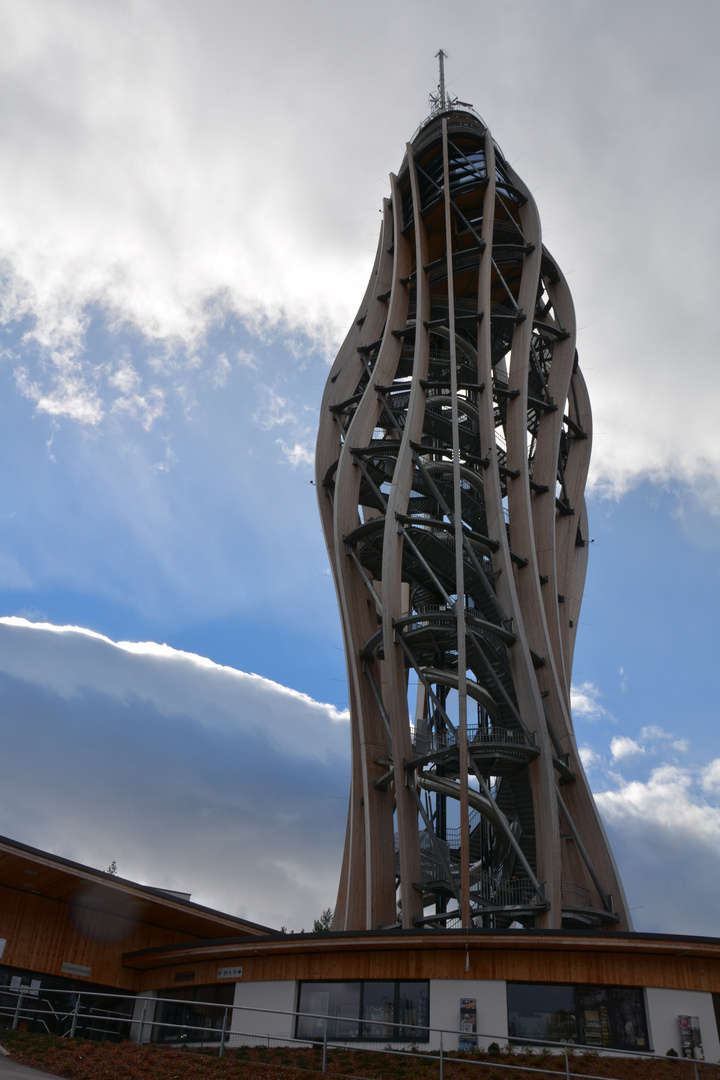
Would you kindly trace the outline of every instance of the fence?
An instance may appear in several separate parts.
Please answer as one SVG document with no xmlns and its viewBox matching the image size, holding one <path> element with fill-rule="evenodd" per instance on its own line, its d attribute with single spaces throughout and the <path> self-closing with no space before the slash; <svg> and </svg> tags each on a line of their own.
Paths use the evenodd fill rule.
<svg viewBox="0 0 720 1080">
<path fill-rule="evenodd" d="M 226 1049 L 247 1045 L 312 1046 L 322 1053 L 322 1074 L 343 1076 L 328 1069 L 328 1057 L 335 1048 L 369 1051 L 379 1055 L 417 1058 L 427 1062 L 437 1061 L 438 1080 L 443 1080 L 444 1066 L 448 1060 L 447 1037 L 467 1047 L 473 1043 L 478 1050 L 480 1040 L 537 1050 L 545 1049 L 564 1058 L 565 1080 L 613 1080 L 609 1077 L 571 1071 L 571 1063 L 577 1054 L 589 1053 L 643 1060 L 659 1060 L 655 1054 L 604 1047 L 533 1040 L 508 1039 L 508 1035 L 496 1035 L 413 1024 L 414 1032 L 439 1035 L 439 1051 L 419 1051 L 416 1042 L 406 1041 L 403 1047 L 380 1046 L 358 1039 L 328 1037 L 329 1022 L 347 1022 L 348 1018 L 328 1014 L 270 1009 L 253 1006 L 214 1006 L 224 1012 L 220 1026 L 209 1028 L 205 1025 L 184 1024 L 182 1035 L 173 1045 L 202 1047 L 209 1041 L 218 1042 L 218 1056 L 223 1057 Z M 133 1041 L 140 1045 L 155 1042 L 161 1029 L 178 1029 L 178 1023 L 158 1021 L 154 1016 L 158 1004 L 185 1005 L 195 1008 L 203 1003 L 196 1000 L 137 996 L 96 991 L 52 990 L 53 996 L 68 994 L 68 1008 L 61 1016 L 37 986 L 16 989 L 0 988 L 0 999 L 18 993 L 14 1005 L 0 1005 L 0 1029 L 5 1016 L 14 1031 L 21 1022 L 51 1030 L 45 1016 L 57 1027 L 56 1034 L 70 1039 L 82 1034 L 83 1021 L 90 1014 L 94 1022 L 131 1025 Z M 287 1035 L 239 1031 L 233 1014 L 245 1012 L 289 1017 L 291 1030 Z M 509 1080 L 518 1072 L 557 1077 L 564 1075 L 556 1069 L 500 1061 L 496 1057 L 486 1061 L 463 1056 L 464 1065 L 507 1072 Z M 662 1059 L 674 1062 L 680 1070 L 677 1080 L 702 1080 L 703 1067 L 718 1069 L 707 1062 L 673 1057 Z M 322 1021 L 323 1039 L 296 1037 L 298 1019 Z M 121 1015 L 116 1011 L 103 1014 L 98 1010 L 96 999 L 128 1002 L 128 1009 Z M 402 1029 L 402 1038 L 406 1039 L 407 1025 L 383 1020 L 383 1026 Z M 117 1031 L 95 1027 L 91 1030 L 117 1036 Z M 274 1061 L 273 1068 L 284 1067 Z M 486 1075 L 480 1070 L 478 1080 Z M 197 1033 L 192 1041 L 189 1032 Z"/>
</svg>

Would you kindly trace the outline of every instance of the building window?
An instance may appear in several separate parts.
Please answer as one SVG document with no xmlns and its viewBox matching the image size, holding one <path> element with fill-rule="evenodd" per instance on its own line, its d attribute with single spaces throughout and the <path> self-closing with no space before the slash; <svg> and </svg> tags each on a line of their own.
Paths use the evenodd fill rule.
<svg viewBox="0 0 720 1080">
<path fill-rule="evenodd" d="M 508 1034 L 513 1041 L 530 1043 L 540 1041 L 577 1043 L 590 1046 L 649 1050 L 643 992 L 638 988 L 507 983 L 508 1016 Z"/>
<path fill-rule="evenodd" d="M 297 1010 L 298 1014 L 296 1026 L 296 1037 L 303 1039 L 323 1039 L 326 1031 L 328 1039 L 343 1040 L 423 1042 L 428 1040 L 429 994 L 427 981 L 397 981 L 300 982 Z"/>
<path fill-rule="evenodd" d="M 229 1007 L 233 1005 L 235 984 L 220 985 L 190 986 L 158 991 L 158 1004 L 156 1008 L 152 1041 L 160 1043 L 199 1043 L 219 1041 L 226 1008 L 230 1019 Z"/>
<path fill-rule="evenodd" d="M 47 1032 L 67 1037 L 73 1028 L 77 1036 L 85 1039 L 103 1041 L 121 1041 L 130 1037 L 134 993 L 130 991 L 119 992 L 116 987 L 48 975 L 23 969 L 0 966 L 0 1026 L 10 1026 L 17 1010 L 19 1020 L 31 1031 Z"/>
</svg>

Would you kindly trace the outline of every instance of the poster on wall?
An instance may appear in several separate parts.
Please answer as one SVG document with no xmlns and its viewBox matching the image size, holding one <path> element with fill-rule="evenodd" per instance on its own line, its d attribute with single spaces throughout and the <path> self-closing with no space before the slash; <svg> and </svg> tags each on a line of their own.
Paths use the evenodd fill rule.
<svg viewBox="0 0 720 1080">
<path fill-rule="evenodd" d="M 698 1060 L 704 1060 L 704 1054 L 703 1050 L 699 1020 L 697 1016 L 687 1016 L 681 1015 L 678 1017 L 680 1028 L 682 1053 L 683 1057 Z"/>
<path fill-rule="evenodd" d="M 458 1049 L 462 1051 L 473 1051 L 477 1049 L 477 1016 L 476 999 L 472 998 L 460 998 L 460 1029 L 461 1034 L 458 1041 Z"/>
</svg>

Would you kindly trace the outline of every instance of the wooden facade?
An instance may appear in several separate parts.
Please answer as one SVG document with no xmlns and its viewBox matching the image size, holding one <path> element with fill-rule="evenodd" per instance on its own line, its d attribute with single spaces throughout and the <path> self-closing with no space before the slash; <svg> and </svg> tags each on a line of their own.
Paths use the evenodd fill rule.
<svg viewBox="0 0 720 1080">
<path fill-rule="evenodd" d="M 219 967 L 241 966 L 243 983 L 276 980 L 437 979 L 468 979 L 522 982 L 656 987 L 720 993 L 720 940 L 626 933 L 583 934 L 519 931 L 505 934 L 482 932 L 409 933 L 400 931 L 378 936 L 371 934 L 285 935 L 271 939 L 236 942 L 197 943 L 188 948 L 169 948 L 124 955 L 123 964 L 142 975 L 142 989 L 158 989 L 174 985 L 177 974 L 194 974 L 190 984 L 215 983 Z"/>
<path fill-rule="evenodd" d="M 18 972 L 25 984 L 36 978 L 45 986 L 113 988 L 132 994 L 156 993 L 192 996 L 196 987 L 201 1000 L 215 1000 L 207 988 L 237 985 L 235 1000 L 249 1004 L 257 997 L 272 1009 L 281 985 L 282 1009 L 294 1010 L 298 982 L 429 980 L 433 999 L 442 1012 L 443 1001 L 454 1000 L 452 987 L 496 984 L 504 1001 L 504 983 L 529 983 L 585 986 L 654 988 L 677 992 L 720 994 L 720 941 L 715 939 L 591 931 L 514 930 L 502 932 L 483 929 L 407 930 L 285 934 L 197 905 L 185 899 L 118 878 L 0 838 L 0 992 Z"/>
<path fill-rule="evenodd" d="M 235 937 L 265 935 L 272 930 L 195 904 L 158 889 L 148 888 L 0 837 L 0 939 L 5 941 L 0 966 L 62 978 L 70 972 L 95 984 L 135 991 L 142 989 L 138 972 L 124 966 L 122 958 L 126 952 L 168 945 L 176 945 L 231 935 Z M 89 974 L 77 975 L 84 968 Z"/>
</svg>

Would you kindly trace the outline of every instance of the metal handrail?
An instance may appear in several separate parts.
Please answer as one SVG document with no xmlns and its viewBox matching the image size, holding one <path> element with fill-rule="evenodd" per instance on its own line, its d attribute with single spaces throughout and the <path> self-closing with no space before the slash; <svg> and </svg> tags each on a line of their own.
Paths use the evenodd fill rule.
<svg viewBox="0 0 720 1080">
<path fill-rule="evenodd" d="M 477 1049 L 481 1039 L 489 1043 L 544 1048 L 565 1057 L 565 1076 L 570 1080 L 613 1080 L 570 1071 L 571 1054 L 582 1053 L 613 1055 L 644 1060 L 658 1060 L 658 1055 L 651 1051 L 536 1039 L 527 1040 L 517 1036 L 433 1027 L 416 1023 L 383 1021 L 383 1027 L 398 1029 L 398 1048 L 382 1047 L 361 1038 L 333 1038 L 327 1034 L 330 1023 L 347 1022 L 353 1019 L 328 1013 L 314 1013 L 266 1008 L 248 1005 L 223 1006 L 225 1013 L 221 1027 L 212 1029 L 220 1038 L 219 1057 L 231 1044 L 240 1045 L 242 1039 L 261 1039 L 269 1045 L 271 1040 L 279 1044 L 318 1045 L 315 1038 L 301 1038 L 289 1033 L 245 1032 L 228 1030 L 227 1016 L 245 1012 L 289 1017 L 295 1032 L 299 1018 L 318 1019 L 325 1022 L 321 1045 L 323 1052 L 323 1072 L 327 1071 L 327 1052 L 335 1047 L 355 1048 L 374 1053 L 417 1057 L 425 1061 L 438 1060 L 439 1080 L 443 1080 L 443 1068 L 447 1052 L 444 1048 L 444 1035 L 467 1043 L 474 1042 Z M 147 1007 L 165 1003 L 194 1006 L 212 1003 L 96 991 L 87 991 L 86 997 L 128 1000 L 133 1006 L 143 1002 L 142 1017 L 131 1021 L 138 1028 L 137 1045 L 153 1041 L 142 1038 L 147 1028 L 178 1028 L 178 1024 L 145 1019 Z M 510 1073 L 520 1071 L 558 1077 L 557 1070 L 527 1065 L 519 1066 L 497 1060 L 481 1061 L 464 1056 L 463 1065 L 506 1070 Z M 418 1041 L 428 1041 L 433 1034 L 439 1035 L 440 1054 L 417 1051 Z M 693 1066 L 695 1080 L 699 1077 L 698 1066 L 708 1063 L 694 1059 L 663 1057 L 661 1060 Z M 76 995 L 75 1014 L 83 993 L 75 990 L 53 990 L 54 994 Z M 188 1024 L 182 1026 L 188 1031 L 208 1032 L 207 1028 Z M 118 1020 L 117 1014 L 95 1015 L 96 1020 Z M 14 1010 L 0 1006 L 0 1014 L 11 1014 Z M 373 1022 L 357 1016 L 358 1022 Z M 409 1029 L 413 1034 L 405 1034 Z"/>
<path fill-rule="evenodd" d="M 514 731 L 503 728 L 494 727 L 488 730 L 478 727 L 468 727 L 467 731 L 468 745 L 487 744 L 491 745 L 495 744 L 525 747 L 530 745 L 523 731 Z M 443 731 L 436 731 L 425 734 L 415 734 L 412 741 L 413 750 L 420 754 L 425 754 L 450 748 L 457 745 L 457 734 L 449 729 Z"/>
</svg>

